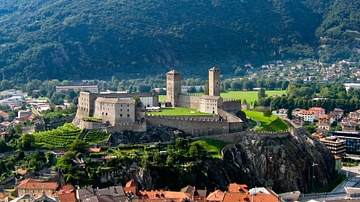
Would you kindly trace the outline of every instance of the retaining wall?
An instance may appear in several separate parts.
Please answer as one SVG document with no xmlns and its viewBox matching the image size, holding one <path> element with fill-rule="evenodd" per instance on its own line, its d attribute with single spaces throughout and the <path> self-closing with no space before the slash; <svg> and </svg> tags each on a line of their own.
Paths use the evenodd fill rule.
<svg viewBox="0 0 360 202">
<path fill-rule="evenodd" d="M 244 126 L 243 122 L 234 123 L 230 123 L 226 121 L 222 121 L 217 117 L 206 118 L 200 117 L 201 118 L 195 117 L 186 117 L 164 116 L 158 116 L 152 115 L 154 116 L 148 116 L 147 119 L 148 126 L 160 125 L 164 125 L 177 128 L 183 130 L 188 133 L 194 136 L 199 136 L 219 134 L 229 133 L 229 132 L 234 130 L 239 131 L 243 130 Z"/>
</svg>

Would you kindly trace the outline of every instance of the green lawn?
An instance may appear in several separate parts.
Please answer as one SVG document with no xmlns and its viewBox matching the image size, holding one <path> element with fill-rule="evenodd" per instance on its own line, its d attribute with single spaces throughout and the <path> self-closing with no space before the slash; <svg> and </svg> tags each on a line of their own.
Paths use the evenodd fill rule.
<svg viewBox="0 0 360 202">
<path fill-rule="evenodd" d="M 159 101 L 166 101 L 166 95 L 159 95 Z"/>
<path fill-rule="evenodd" d="M 223 141 L 211 139 L 201 139 L 192 143 L 192 144 L 196 144 L 200 145 L 202 149 L 208 153 L 214 158 L 222 158 L 221 151 L 225 146 L 229 144 L 229 143 Z"/>
<path fill-rule="evenodd" d="M 225 98 L 229 98 L 236 99 L 243 101 L 245 99 L 249 104 L 255 102 L 253 101 L 257 101 L 258 91 L 227 91 L 229 92 L 221 93 L 221 97 Z M 281 96 L 282 94 L 286 94 L 286 91 L 284 90 L 282 91 L 266 91 L 265 93 L 269 96 L 277 95 Z M 166 95 L 159 95 L 159 101 L 166 101 Z"/>
<path fill-rule="evenodd" d="M 208 113 L 199 112 L 195 109 L 187 108 L 161 108 L 161 111 L 159 112 L 145 112 L 148 114 L 160 115 L 169 116 L 184 116 L 201 115 L 213 115 Z"/>
<path fill-rule="evenodd" d="M 252 105 L 253 102 L 258 100 L 258 91 L 227 91 L 229 92 L 221 93 L 221 97 L 225 98 L 229 98 L 236 99 L 243 101 L 245 99 L 247 102 L 248 103 Z M 282 91 L 266 91 L 265 93 L 269 96 L 277 95 L 281 96 L 282 94 L 286 94 L 286 91 L 284 90 Z"/>
<path fill-rule="evenodd" d="M 263 131 L 278 131 L 276 132 L 284 131 L 288 129 L 288 125 L 281 119 L 274 115 L 273 115 L 270 117 L 265 117 L 262 112 L 246 110 L 243 111 L 245 112 L 247 117 L 252 118 L 259 121 L 261 124 L 261 125 L 258 129 L 258 130 Z"/>
</svg>

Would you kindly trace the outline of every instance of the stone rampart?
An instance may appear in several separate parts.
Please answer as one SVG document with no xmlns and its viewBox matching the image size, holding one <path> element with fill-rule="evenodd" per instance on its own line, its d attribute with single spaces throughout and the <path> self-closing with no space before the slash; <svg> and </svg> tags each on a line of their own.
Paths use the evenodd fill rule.
<svg viewBox="0 0 360 202">
<path fill-rule="evenodd" d="M 88 121 L 80 120 L 79 128 L 83 129 L 94 130 L 103 130 L 104 127 L 105 129 L 105 124 L 101 122 L 92 122 Z"/>
<path fill-rule="evenodd" d="M 219 120 L 219 118 L 215 117 L 208 118 L 200 117 L 201 118 L 193 117 L 187 117 L 165 116 L 157 116 L 153 115 L 147 117 L 148 127 L 156 125 L 164 125 L 177 128 L 183 130 L 188 133 L 194 136 L 199 136 L 219 134 L 229 133 L 230 127 L 228 122 Z"/>
<path fill-rule="evenodd" d="M 112 133 L 122 131 L 129 130 L 137 132 L 145 132 L 147 130 L 147 126 L 146 122 L 142 122 L 144 123 L 120 123 L 116 124 L 113 126 L 106 127 L 105 131 L 108 133 Z"/>
<path fill-rule="evenodd" d="M 241 110 L 241 102 L 240 100 L 230 99 L 223 99 L 223 104 L 222 109 L 226 110 L 227 111 L 236 111 Z"/>
</svg>

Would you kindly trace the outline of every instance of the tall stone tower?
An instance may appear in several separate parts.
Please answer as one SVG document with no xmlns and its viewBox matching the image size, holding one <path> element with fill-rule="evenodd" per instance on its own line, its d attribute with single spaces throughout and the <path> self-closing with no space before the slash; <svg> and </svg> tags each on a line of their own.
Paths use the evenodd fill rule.
<svg viewBox="0 0 360 202">
<path fill-rule="evenodd" d="M 172 107 L 177 107 L 178 105 L 179 94 L 181 93 L 181 74 L 173 69 L 166 74 L 166 88 L 167 102 L 170 102 Z"/>
<path fill-rule="evenodd" d="M 209 70 L 209 95 L 212 96 L 220 96 L 220 70 L 214 67 L 210 69 Z"/>
</svg>

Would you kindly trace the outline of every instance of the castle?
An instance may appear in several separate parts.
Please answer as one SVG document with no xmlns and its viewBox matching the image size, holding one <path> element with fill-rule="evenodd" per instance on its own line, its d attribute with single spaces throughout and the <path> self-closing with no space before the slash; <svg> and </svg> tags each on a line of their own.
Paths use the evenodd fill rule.
<svg viewBox="0 0 360 202">
<path fill-rule="evenodd" d="M 240 110 L 240 100 L 223 99 L 220 95 L 220 70 L 212 67 L 209 71 L 209 95 L 187 95 L 181 94 L 181 74 L 174 69 L 166 74 L 166 81 L 167 97 L 166 106 L 172 107 L 191 108 L 197 109 L 198 111 L 208 113 L 208 115 L 196 116 L 168 116 L 146 115 L 145 107 L 155 107 L 159 106 L 158 93 L 112 93 L 104 94 L 100 93 L 81 92 L 78 101 L 78 106 L 76 116 L 72 123 L 83 129 L 90 129 L 103 130 L 109 133 L 127 130 L 140 131 L 146 131 L 149 127 L 157 125 L 164 125 L 181 129 L 188 133 L 199 136 L 204 135 L 222 134 L 227 133 L 243 131 L 246 127 L 242 120 L 233 113 Z M 139 106 L 137 102 L 134 98 L 139 98 L 143 106 Z"/>
<path fill-rule="evenodd" d="M 237 111 L 241 109 L 241 104 L 239 100 L 223 99 L 220 95 L 221 88 L 220 87 L 221 80 L 220 77 L 220 70 L 214 67 L 209 70 L 208 95 L 187 95 L 181 94 L 181 75 L 178 71 L 173 70 L 167 73 L 166 78 L 166 83 L 167 101 L 171 107 L 192 108 L 196 109 L 201 112 L 212 114 L 218 114 L 218 110 L 222 109 L 226 111 Z"/>
</svg>

